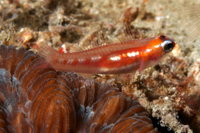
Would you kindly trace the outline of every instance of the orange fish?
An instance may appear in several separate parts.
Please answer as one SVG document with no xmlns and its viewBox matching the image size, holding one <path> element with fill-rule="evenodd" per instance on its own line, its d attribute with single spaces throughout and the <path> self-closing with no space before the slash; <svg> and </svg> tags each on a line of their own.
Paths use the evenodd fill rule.
<svg viewBox="0 0 200 133">
<path fill-rule="evenodd" d="M 52 48 L 46 44 L 39 49 L 39 53 L 44 57 L 45 57 L 48 63 L 57 70 L 63 70 L 71 72 L 87 73 L 96 74 L 115 74 L 135 72 L 136 70 L 140 71 L 149 66 L 155 64 L 156 61 L 160 60 L 163 56 L 172 51 L 176 44 L 173 40 L 163 35 L 151 38 L 139 40 L 129 40 L 129 41 L 110 44 L 79 52 L 71 53 L 61 53 Z"/>
</svg>

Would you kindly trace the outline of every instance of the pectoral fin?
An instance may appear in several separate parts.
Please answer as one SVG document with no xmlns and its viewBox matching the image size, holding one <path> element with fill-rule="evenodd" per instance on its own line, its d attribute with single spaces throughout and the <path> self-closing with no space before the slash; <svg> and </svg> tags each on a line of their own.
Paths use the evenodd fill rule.
<svg viewBox="0 0 200 133">
<path fill-rule="evenodd" d="M 144 59 L 142 59 L 140 63 L 139 73 L 140 72 L 144 69 Z"/>
</svg>

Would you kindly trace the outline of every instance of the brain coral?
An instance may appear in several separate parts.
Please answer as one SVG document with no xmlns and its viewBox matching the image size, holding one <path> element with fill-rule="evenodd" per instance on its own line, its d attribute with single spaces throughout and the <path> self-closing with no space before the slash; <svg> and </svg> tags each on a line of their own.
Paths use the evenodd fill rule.
<svg viewBox="0 0 200 133">
<path fill-rule="evenodd" d="M 158 131 L 153 126 L 145 110 L 138 102 L 124 96 L 118 89 L 106 84 L 101 84 L 90 79 L 86 79 L 74 73 L 69 73 L 61 71 L 58 71 L 48 66 L 44 59 L 38 55 L 30 51 L 26 51 L 23 47 L 17 50 L 12 46 L 7 47 L 1 44 L 0 49 L 0 125 L 0 132 L 11 132 L 24 133 L 22 132 L 49 133 L 51 132 L 56 133 L 67 132 L 71 133 L 75 132 L 88 133 L 100 132 L 105 133 L 109 132 L 116 133 L 126 132 L 155 133 Z"/>
</svg>

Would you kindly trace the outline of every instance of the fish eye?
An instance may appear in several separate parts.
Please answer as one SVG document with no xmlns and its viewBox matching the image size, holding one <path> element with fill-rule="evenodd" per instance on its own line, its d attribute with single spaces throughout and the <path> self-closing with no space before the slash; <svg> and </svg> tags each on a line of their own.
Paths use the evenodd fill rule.
<svg viewBox="0 0 200 133">
<path fill-rule="evenodd" d="M 168 53 L 168 52 L 172 51 L 173 47 L 174 49 L 175 43 L 173 41 L 169 40 L 165 40 L 162 44 L 161 42 L 162 49 L 163 47 L 164 52 Z"/>
</svg>

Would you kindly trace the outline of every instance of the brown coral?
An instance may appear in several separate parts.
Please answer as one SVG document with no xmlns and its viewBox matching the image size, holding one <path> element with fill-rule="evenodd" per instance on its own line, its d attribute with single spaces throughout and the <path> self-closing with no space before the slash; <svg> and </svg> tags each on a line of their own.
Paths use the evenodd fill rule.
<svg viewBox="0 0 200 133">
<path fill-rule="evenodd" d="M 40 132 L 44 133 L 55 132 L 123 132 L 139 132 L 143 133 L 150 132 L 157 132 L 157 129 L 154 129 L 146 111 L 138 102 L 124 96 L 118 89 L 106 84 L 100 84 L 94 81 L 95 80 L 86 79 L 74 73 L 69 74 L 69 73 L 60 71 L 58 72 L 48 66 L 44 59 L 30 51 L 27 51 L 23 48 L 16 50 L 13 46 L 7 47 L 1 44 L 0 49 L 0 97 L 1 101 L 0 112 L 0 132 Z"/>
</svg>

